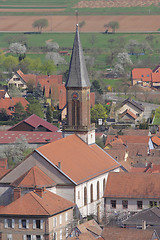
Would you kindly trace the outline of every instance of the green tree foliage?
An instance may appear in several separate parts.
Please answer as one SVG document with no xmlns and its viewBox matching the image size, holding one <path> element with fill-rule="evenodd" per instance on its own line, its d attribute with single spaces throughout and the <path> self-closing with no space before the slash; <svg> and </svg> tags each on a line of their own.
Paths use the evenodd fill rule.
<svg viewBox="0 0 160 240">
<path fill-rule="evenodd" d="M 12 56 L 8 56 L 6 57 L 5 58 L 3 64 L 3 65 L 7 71 L 11 74 L 11 73 L 16 71 L 18 67 L 18 64 L 19 62 L 17 58 Z"/>
<path fill-rule="evenodd" d="M 92 88 L 93 90 L 98 92 L 99 94 L 103 94 L 103 91 L 98 80 L 94 80 L 92 83 Z"/>
<path fill-rule="evenodd" d="M 48 27 L 48 20 L 46 19 L 39 19 L 35 21 L 34 21 L 32 25 L 33 28 L 38 28 L 38 31 L 41 32 L 42 32 L 43 29 L 47 27 Z"/>
<path fill-rule="evenodd" d="M 43 97 L 43 93 L 42 88 L 40 83 L 38 82 L 36 87 L 34 88 L 33 89 L 33 97 L 38 100 L 42 99 Z"/>
<path fill-rule="evenodd" d="M 27 113 L 30 115 L 35 114 L 40 117 L 43 118 L 44 118 L 44 114 L 43 111 L 42 106 L 39 101 L 40 100 L 35 99 L 33 96 L 29 96 L 28 98 L 27 96 L 27 101 L 29 101 L 29 105 L 27 107 Z"/>
<path fill-rule="evenodd" d="M 53 117 L 53 113 L 51 108 L 52 107 L 48 105 L 47 107 L 46 116 L 48 122 L 52 123 Z"/>
<path fill-rule="evenodd" d="M 55 65 L 54 64 L 52 60 L 47 60 L 49 61 L 44 61 L 46 62 L 42 65 L 41 70 L 41 74 L 47 75 L 51 75 L 55 73 L 56 73 L 57 70 Z"/>
<path fill-rule="evenodd" d="M 8 121 L 9 117 L 9 115 L 7 113 L 6 109 L 2 108 L 0 110 L 0 121 Z"/>
<path fill-rule="evenodd" d="M 101 104 L 94 104 L 96 105 L 92 108 L 91 109 L 91 121 L 95 123 L 99 122 L 98 121 L 98 119 L 100 119 L 105 120 L 107 117 L 107 115 L 105 107 Z"/>
<path fill-rule="evenodd" d="M 111 28 L 113 33 L 115 33 L 115 30 L 119 28 L 119 23 L 116 21 L 113 21 L 109 22 L 109 23 L 104 25 L 105 29 L 106 27 L 107 29 L 105 32 L 107 33 L 109 28 Z"/>
<path fill-rule="evenodd" d="M 16 103 L 16 105 L 14 107 L 15 112 L 14 110 L 14 112 L 13 119 L 15 123 L 17 123 L 21 121 L 26 118 L 27 115 L 25 110 L 24 109 L 24 108 L 21 103 L 22 102 L 20 102 Z"/>
</svg>

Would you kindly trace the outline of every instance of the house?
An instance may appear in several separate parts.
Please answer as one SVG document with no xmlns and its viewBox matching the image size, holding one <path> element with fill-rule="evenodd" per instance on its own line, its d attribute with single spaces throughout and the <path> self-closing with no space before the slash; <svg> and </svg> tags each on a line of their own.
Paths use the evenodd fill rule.
<svg viewBox="0 0 160 240">
<path fill-rule="evenodd" d="M 105 227 L 103 230 L 102 234 L 102 238 L 105 240 L 156 240 L 158 239 L 153 237 L 157 237 L 157 235 L 154 235 L 154 230 L 148 230 L 129 229 L 117 227 L 116 226 L 114 227 Z"/>
<path fill-rule="evenodd" d="M 0 208 L 0 238 L 5 240 L 6 239 L 27 239 L 25 240 L 33 239 L 38 240 L 42 239 L 46 240 L 51 239 L 65 239 L 68 234 L 69 226 L 73 219 L 73 210 L 74 204 L 61 197 L 56 195 L 45 189 L 38 188 L 33 191 L 21 196 L 19 190 L 16 189 L 14 193 L 15 200 L 7 206 Z"/>
<path fill-rule="evenodd" d="M 0 107 L 1 109 L 5 109 L 7 113 L 7 114 L 11 116 L 13 113 L 14 115 L 14 108 L 16 104 L 20 102 L 22 105 L 25 111 L 26 110 L 27 106 L 29 103 L 25 98 L 21 97 L 15 97 L 11 98 L 4 98 L 6 99 L 2 98 L 0 100 Z"/>
<path fill-rule="evenodd" d="M 7 91 L 6 91 L 2 89 L 0 91 L 0 98 L 10 98 L 10 97 Z"/>
<path fill-rule="evenodd" d="M 0 151 L 3 151 L 5 148 L 11 144 L 14 144 L 19 139 L 21 139 L 22 142 L 25 138 L 31 148 L 34 149 L 43 145 L 62 138 L 62 133 L 60 132 L 51 132 L 27 131 L 1 131 L 0 134 Z"/>
<path fill-rule="evenodd" d="M 106 215 L 113 213 L 132 212 L 138 212 L 145 209 L 149 208 L 149 207 L 157 204 L 157 206 L 159 205 L 160 193 L 160 174 L 152 173 L 151 174 L 147 173 L 124 173 L 120 172 L 122 173 L 109 173 L 109 174 L 104 194 L 104 199 L 105 205 Z"/>
<path fill-rule="evenodd" d="M 159 207 L 155 207 L 153 201 L 152 206 L 152 207 L 141 211 L 135 214 L 130 216 L 126 219 L 121 221 L 121 227 L 128 228 L 135 228 L 140 229 L 147 228 L 151 228 L 153 229 L 159 227 L 160 229 L 160 211 Z"/>
<path fill-rule="evenodd" d="M 152 70 L 149 68 L 134 68 L 131 73 L 131 77 L 132 85 L 133 86 L 137 84 L 143 86 L 147 86 L 151 87 L 152 83 Z"/>
<path fill-rule="evenodd" d="M 37 166 L 55 182 L 55 186 L 49 190 L 73 202 L 77 205 L 77 216 L 80 218 L 92 214 L 98 216 L 99 220 L 103 210 L 104 205 L 103 202 L 103 195 L 109 172 L 114 171 L 119 171 L 120 164 L 111 157 L 95 144 L 88 145 L 77 136 L 75 134 L 40 147 L 36 150 L 22 162 L 13 169 L 0 180 L 0 189 L 1 199 L 0 197 L 1 204 L 7 203 L 11 201 L 12 189 L 11 185 L 29 171 L 32 167 Z"/>
<path fill-rule="evenodd" d="M 126 99 L 118 106 L 117 106 L 115 114 L 116 116 L 117 121 L 124 122 L 134 123 L 138 121 L 142 120 L 143 115 L 144 111 L 144 107 L 140 104 L 133 100 L 129 98 L 127 99 Z"/>
<path fill-rule="evenodd" d="M 135 68 L 132 70 L 131 75 L 132 86 L 136 85 L 140 85 L 144 87 L 154 87 L 156 88 L 160 87 L 160 79 L 159 64 L 158 67 L 157 65 L 153 71 L 149 68 Z"/>
<path fill-rule="evenodd" d="M 57 127 L 46 121 L 38 116 L 34 114 L 32 114 L 32 115 L 25 119 L 8 129 L 8 131 L 31 131 L 48 132 L 56 132 L 58 131 L 58 127 Z"/>
<path fill-rule="evenodd" d="M 86 233 L 90 233 L 93 237 L 97 239 L 98 238 L 101 236 L 102 230 L 102 229 L 94 219 L 90 220 L 76 226 L 68 236 L 67 239 L 68 239 L 79 236 L 82 234 L 82 235 Z"/>
</svg>

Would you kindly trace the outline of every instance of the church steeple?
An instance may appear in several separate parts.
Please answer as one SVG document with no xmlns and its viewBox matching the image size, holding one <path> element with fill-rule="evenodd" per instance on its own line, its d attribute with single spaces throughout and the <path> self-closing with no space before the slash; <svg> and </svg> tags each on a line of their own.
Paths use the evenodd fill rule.
<svg viewBox="0 0 160 240">
<path fill-rule="evenodd" d="M 66 82 L 67 114 L 67 125 L 64 126 L 63 132 L 65 136 L 75 133 L 79 136 L 86 142 L 89 144 L 95 142 L 95 130 L 94 126 L 90 121 L 90 83 L 86 66 L 85 62 L 82 48 L 77 24 L 75 37 L 72 52 L 69 70 L 69 74 L 68 78 Z"/>
<path fill-rule="evenodd" d="M 88 72 L 87 71 L 85 62 L 82 48 L 81 44 L 80 39 L 78 28 L 78 23 L 76 27 L 76 32 L 73 46 L 71 60 L 70 62 L 69 75 L 68 79 L 66 83 L 66 88 L 69 87 L 89 87 L 91 86 L 90 83 L 88 76 Z"/>
</svg>

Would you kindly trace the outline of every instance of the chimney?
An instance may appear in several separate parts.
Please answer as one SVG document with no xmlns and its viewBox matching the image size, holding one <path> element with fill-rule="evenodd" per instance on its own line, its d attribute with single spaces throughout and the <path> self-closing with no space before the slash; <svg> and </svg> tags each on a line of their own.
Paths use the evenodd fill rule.
<svg viewBox="0 0 160 240">
<path fill-rule="evenodd" d="M 21 197 L 21 189 L 19 188 L 14 188 L 14 198 L 13 196 L 14 201 Z"/>
<path fill-rule="evenodd" d="M 42 198 L 42 195 L 44 191 L 44 188 L 35 188 L 35 193 Z"/>
<path fill-rule="evenodd" d="M 146 230 L 146 221 L 144 220 L 142 220 L 142 229 L 145 230 Z"/>
<path fill-rule="evenodd" d="M 58 162 L 58 168 L 61 169 L 61 162 Z"/>
</svg>

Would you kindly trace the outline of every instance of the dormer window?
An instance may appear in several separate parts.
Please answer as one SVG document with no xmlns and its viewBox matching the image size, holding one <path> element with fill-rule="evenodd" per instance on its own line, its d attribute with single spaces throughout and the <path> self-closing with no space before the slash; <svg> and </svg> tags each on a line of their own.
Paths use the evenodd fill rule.
<svg viewBox="0 0 160 240">
<path fill-rule="evenodd" d="M 149 74 L 147 74 L 147 77 L 149 77 Z"/>
<path fill-rule="evenodd" d="M 144 75 L 141 76 L 144 77 Z"/>
</svg>

